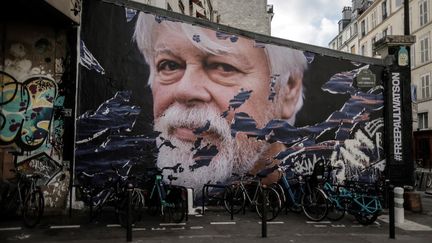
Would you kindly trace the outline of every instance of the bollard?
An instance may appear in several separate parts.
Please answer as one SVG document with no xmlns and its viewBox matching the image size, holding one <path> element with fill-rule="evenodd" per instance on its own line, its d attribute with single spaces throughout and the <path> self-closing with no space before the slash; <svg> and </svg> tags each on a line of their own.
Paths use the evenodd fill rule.
<svg viewBox="0 0 432 243">
<path fill-rule="evenodd" d="M 394 190 L 394 206 L 395 220 L 395 224 L 400 224 L 404 223 L 404 209 L 403 205 L 404 201 L 403 194 L 404 196 L 404 189 L 400 187 L 395 187 Z"/>
<path fill-rule="evenodd" d="M 262 188 L 262 202 L 261 209 L 262 215 L 261 214 L 262 222 L 262 238 L 266 238 L 267 236 L 267 228 L 266 211 L 266 202 L 267 196 L 266 194 L 267 190 L 264 185 Z"/>
<path fill-rule="evenodd" d="M 192 188 L 187 188 L 187 210 L 186 215 L 193 215 L 197 214 L 197 213 L 194 208 L 193 205 L 193 196 L 194 192 Z"/>
<path fill-rule="evenodd" d="M 133 185 L 129 183 L 127 185 L 127 224 L 127 233 L 126 231 L 127 242 L 131 242 L 132 240 L 132 199 Z"/>
</svg>

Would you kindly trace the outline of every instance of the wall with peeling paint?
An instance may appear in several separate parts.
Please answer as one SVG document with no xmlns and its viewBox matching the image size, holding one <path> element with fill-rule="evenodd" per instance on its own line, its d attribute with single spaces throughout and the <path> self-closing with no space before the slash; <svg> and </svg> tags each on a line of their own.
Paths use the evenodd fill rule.
<svg viewBox="0 0 432 243">
<path fill-rule="evenodd" d="M 112 165 L 137 167 L 135 173 L 144 173 L 146 167 L 159 166 L 173 166 L 180 163 L 176 184 L 193 187 L 198 193 L 204 183 L 229 183 L 232 179 L 231 172 L 242 173 L 263 168 L 278 163 L 303 174 L 311 174 L 317 160 L 324 159 L 342 167 L 335 176 L 340 181 L 347 179 L 373 182 L 378 179 L 385 167 L 385 152 L 383 146 L 384 116 L 382 65 L 359 61 L 361 58 L 346 59 L 324 55 L 307 48 L 276 47 L 272 43 L 273 39 L 249 34 L 248 39 L 236 33 L 225 32 L 213 26 L 213 30 L 192 24 L 168 12 L 157 14 L 135 11 L 129 7 L 97 1 L 84 1 L 80 45 L 80 83 L 78 108 L 75 167 L 77 173 L 103 171 L 109 173 Z M 304 101 L 296 115 L 283 116 L 277 113 L 283 108 L 280 95 L 281 87 L 288 78 L 293 86 L 291 64 L 300 70 L 303 64 L 308 68 L 295 78 L 301 76 Z M 249 74 L 265 68 L 268 63 L 256 66 L 252 64 L 263 63 L 247 55 L 265 50 L 267 55 L 283 52 L 277 62 L 283 62 L 285 66 L 269 70 L 268 76 L 262 77 L 257 81 Z M 376 82 L 366 87 L 359 85 L 357 78 L 363 72 L 369 73 Z M 253 67 L 243 72 L 240 63 L 251 63 Z M 157 41 L 154 45 L 147 45 L 146 35 Z M 157 49 L 158 59 L 144 51 Z M 233 57 L 242 56 L 245 60 L 234 63 Z M 153 86 L 149 86 L 149 77 L 154 77 Z M 270 114 L 266 120 L 259 116 L 264 113 Z M 249 48 L 250 52 L 237 53 L 244 48 Z M 302 65 L 291 60 L 300 60 Z M 163 34 L 163 41 L 157 38 Z M 150 28 L 158 29 L 151 33 Z"/>
<path fill-rule="evenodd" d="M 1 17 L 5 19 L 0 26 L 0 158 L 0 165 L 1 169 L 0 180 L 9 179 L 15 175 L 9 169 L 14 168 L 27 173 L 38 173 L 43 176 L 38 182 L 43 190 L 47 211 L 51 208 L 64 209 L 68 192 L 69 180 L 69 162 L 64 160 L 65 126 L 64 105 L 66 97 L 66 87 L 65 83 L 70 82 L 65 76 L 69 59 L 73 51 L 68 40 L 68 27 L 59 27 L 63 22 L 58 17 L 47 14 L 54 10 L 42 3 L 32 2 L 29 6 L 21 5 L 22 13 L 18 13 L 14 16 L 5 13 Z M 16 9 L 15 2 L 9 1 L 4 5 L 5 9 Z M 38 12 L 41 16 L 32 16 L 31 11 Z"/>
</svg>

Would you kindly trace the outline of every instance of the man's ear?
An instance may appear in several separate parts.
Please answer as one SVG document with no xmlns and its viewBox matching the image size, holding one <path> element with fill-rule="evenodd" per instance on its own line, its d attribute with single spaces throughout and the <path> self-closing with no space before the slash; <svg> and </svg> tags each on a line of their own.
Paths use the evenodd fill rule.
<svg viewBox="0 0 432 243">
<path fill-rule="evenodd" d="M 296 76 L 291 75 L 290 79 L 288 80 L 287 84 L 284 84 L 281 88 L 282 95 L 281 100 L 282 104 L 281 111 L 281 118 L 284 119 L 288 119 L 292 118 L 296 111 L 296 107 L 298 102 L 302 97 L 302 75 L 294 75 Z"/>
</svg>

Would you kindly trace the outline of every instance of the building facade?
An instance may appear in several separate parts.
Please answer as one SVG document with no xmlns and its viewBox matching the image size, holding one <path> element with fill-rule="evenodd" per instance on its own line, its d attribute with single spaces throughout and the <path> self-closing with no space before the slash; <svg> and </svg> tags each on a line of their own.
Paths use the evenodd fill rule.
<svg viewBox="0 0 432 243">
<path fill-rule="evenodd" d="M 134 1 L 183 14 L 199 18 L 203 18 L 218 23 L 229 26 L 262 34 L 270 35 L 271 28 L 270 25 L 273 15 L 273 6 L 267 4 L 267 0 L 239 0 L 235 1 L 215 0 L 134 0 Z M 242 9 L 242 17 L 239 16 L 239 9 Z"/>
<path fill-rule="evenodd" d="M 425 161 L 424 165 L 430 165 L 432 146 L 432 137 L 424 134 L 429 134 L 432 129 L 432 85 L 431 74 L 432 70 L 431 49 L 432 28 L 431 13 L 432 0 L 409 0 L 409 24 L 410 34 L 416 37 L 416 41 L 411 47 L 411 73 L 413 109 L 414 151 L 415 159 Z M 374 51 L 374 43 L 380 39 L 388 35 L 404 35 L 404 13 L 403 0 L 380 0 L 370 1 L 352 0 L 352 7 L 345 7 L 342 12 L 343 17 L 339 24 L 339 33 L 329 44 L 329 48 L 366 56 L 375 57 L 381 57 Z"/>
<path fill-rule="evenodd" d="M 271 35 L 271 30 L 270 25 L 273 15 L 273 6 L 267 4 L 267 0 L 238 0 L 234 1 L 218 0 L 212 0 L 213 7 L 217 11 L 218 17 L 218 23 L 245 30 L 262 34 Z M 241 9 L 241 14 L 239 14 L 239 9 Z"/>
<path fill-rule="evenodd" d="M 213 8 L 211 0 L 133 0 L 133 1 L 153 6 L 175 12 L 187 15 L 198 18 L 203 18 L 209 20 L 213 22 L 217 22 L 217 15 Z"/>
</svg>

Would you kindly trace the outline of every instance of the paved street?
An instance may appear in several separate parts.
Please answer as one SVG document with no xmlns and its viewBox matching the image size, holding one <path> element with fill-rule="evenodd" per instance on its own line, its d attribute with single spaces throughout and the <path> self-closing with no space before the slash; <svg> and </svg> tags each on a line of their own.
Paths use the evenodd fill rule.
<svg viewBox="0 0 432 243">
<path fill-rule="evenodd" d="M 262 238 L 260 220 L 255 212 L 247 211 L 245 215 L 237 215 L 231 222 L 229 214 L 219 208 L 206 211 L 205 215 L 191 215 L 187 222 L 176 224 L 164 223 L 162 219 L 154 217 L 147 217 L 135 225 L 133 233 L 133 242 L 252 242 L 382 242 L 429 242 L 432 237 L 432 196 L 425 195 L 422 191 L 423 213 L 405 212 L 406 222 L 396 228 L 396 240 L 389 239 L 388 215 L 384 214 L 373 225 L 365 226 L 358 224 L 353 217 L 349 215 L 337 222 L 324 221 L 320 222 L 313 222 L 307 221 L 304 215 L 291 213 L 281 215 L 272 222 L 268 222 L 268 238 Z M 27 229 L 22 226 L 19 219 L 6 222 L 0 222 L 0 242 L 126 242 L 126 230 L 117 225 L 112 212 L 106 212 L 98 221 L 89 223 L 86 215 L 75 213 L 72 218 L 65 216 L 46 216 L 38 227 L 34 229 Z"/>
</svg>

